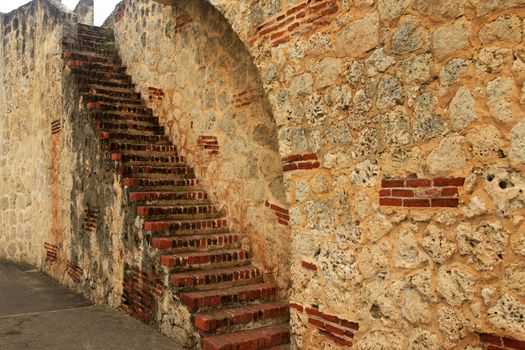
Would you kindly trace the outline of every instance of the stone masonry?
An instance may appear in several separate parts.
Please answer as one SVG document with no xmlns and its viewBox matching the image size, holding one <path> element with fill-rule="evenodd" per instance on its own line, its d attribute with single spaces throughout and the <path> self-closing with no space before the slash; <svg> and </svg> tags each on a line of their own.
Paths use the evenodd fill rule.
<svg viewBox="0 0 525 350">
<path fill-rule="evenodd" d="M 525 350 L 525 0 L 191 0 L 123 0 L 101 28 L 84 25 L 91 17 L 89 0 L 72 13 L 53 0 L 36 0 L 8 14 L 0 14 L 2 46 L 0 53 L 0 134 L 2 138 L 0 153 L 0 257 L 30 263 L 92 300 L 117 307 L 154 327 L 188 349 L 259 348 L 393 350 Z"/>
</svg>

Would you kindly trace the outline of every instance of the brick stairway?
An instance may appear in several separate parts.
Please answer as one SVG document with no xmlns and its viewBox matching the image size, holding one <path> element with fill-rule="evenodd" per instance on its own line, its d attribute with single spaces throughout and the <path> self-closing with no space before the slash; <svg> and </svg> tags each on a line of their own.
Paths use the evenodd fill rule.
<svg viewBox="0 0 525 350">
<path fill-rule="evenodd" d="M 152 234 L 151 243 L 157 252 L 161 273 L 169 271 L 170 288 L 178 293 L 181 301 L 191 311 L 194 325 L 202 337 L 202 349 L 287 349 L 289 345 L 288 304 L 275 301 L 276 287 L 264 282 L 262 271 L 250 264 L 250 253 L 240 248 L 240 235 L 229 231 L 225 217 L 208 198 L 207 194 L 196 179 L 193 171 L 178 154 L 176 147 L 164 133 L 164 128 L 135 90 L 130 76 L 126 74 L 117 53 L 108 43 L 114 42 L 114 35 L 105 29 L 78 24 L 78 42 L 64 44 L 64 58 L 76 81 L 86 107 L 100 132 L 100 137 L 129 195 L 128 204 L 135 207 L 137 215 L 144 219 L 144 230 Z"/>
</svg>

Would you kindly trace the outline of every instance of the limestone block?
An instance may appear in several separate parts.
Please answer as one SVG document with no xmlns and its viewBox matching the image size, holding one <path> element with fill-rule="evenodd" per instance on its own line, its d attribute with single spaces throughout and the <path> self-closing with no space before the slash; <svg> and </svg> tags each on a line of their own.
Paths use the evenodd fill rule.
<svg viewBox="0 0 525 350">
<path fill-rule="evenodd" d="M 510 121 L 513 117 L 512 109 L 515 98 L 517 95 L 516 86 L 514 80 L 510 77 L 499 77 L 487 83 L 487 102 L 492 116 L 499 121 L 506 122 Z"/>
<path fill-rule="evenodd" d="M 318 265 L 323 273 L 326 280 L 331 283 L 337 285 L 349 282 L 355 279 L 357 273 L 358 275 L 356 258 L 350 250 L 333 249 L 335 248 L 327 243 L 323 243 L 320 248 L 320 253 L 317 257 Z"/>
<path fill-rule="evenodd" d="M 465 139 L 463 136 L 448 136 L 441 140 L 439 146 L 434 150 L 430 154 L 427 161 L 429 172 L 431 174 L 445 174 L 453 170 L 462 168 L 467 163 L 467 155 L 464 149 Z"/>
<path fill-rule="evenodd" d="M 425 250 L 434 262 L 441 264 L 450 258 L 456 251 L 456 244 L 451 240 L 447 239 L 444 230 L 433 224 L 429 224 L 425 230 L 422 243 Z"/>
<path fill-rule="evenodd" d="M 525 304 L 523 304 L 509 295 L 505 294 L 497 300 L 495 305 L 488 310 L 488 319 L 492 327 L 496 329 L 521 335 L 525 333 L 525 322 L 523 321 L 525 313 Z"/>
<path fill-rule="evenodd" d="M 370 278 L 375 276 L 379 273 L 387 270 L 389 266 L 389 255 L 391 248 L 388 243 L 383 242 L 369 246 L 365 246 L 362 250 L 357 257 L 357 261 L 359 270 L 364 278 Z"/>
<path fill-rule="evenodd" d="M 312 90 L 313 81 L 312 74 L 306 73 L 295 78 L 291 83 L 290 88 L 290 92 L 293 97 L 303 97 L 311 94 Z"/>
<path fill-rule="evenodd" d="M 397 105 L 403 105 L 405 98 L 405 93 L 402 85 L 400 81 L 395 76 L 385 75 L 381 80 L 379 84 L 376 105 L 378 109 L 382 109 L 391 108 Z"/>
<path fill-rule="evenodd" d="M 426 324 L 430 323 L 431 319 L 431 311 L 429 305 L 424 301 L 422 299 L 419 293 L 412 289 L 407 289 L 402 292 L 401 299 L 401 312 L 403 316 L 409 321 L 414 324 Z"/>
<path fill-rule="evenodd" d="M 378 331 L 372 331 L 367 333 L 360 339 L 356 343 L 358 350 L 402 350 L 403 346 L 402 336 L 397 332 L 396 333 L 384 331 L 376 330 Z"/>
<path fill-rule="evenodd" d="M 346 73 L 346 77 L 347 81 L 350 85 L 355 87 L 357 85 L 362 82 L 364 74 L 365 64 L 362 62 L 357 61 L 353 61 L 348 67 Z"/>
<path fill-rule="evenodd" d="M 336 81 L 341 74 L 343 70 L 342 61 L 341 59 L 327 57 L 320 61 L 316 73 L 316 81 L 314 87 L 318 89 L 323 88 L 332 84 Z"/>
<path fill-rule="evenodd" d="M 485 172 L 485 189 L 490 196 L 496 209 L 496 213 L 500 216 L 506 217 L 510 216 L 513 209 L 517 209 L 525 207 L 525 178 L 518 172 L 508 168 L 488 167 Z"/>
<path fill-rule="evenodd" d="M 467 138 L 472 146 L 472 154 L 481 159 L 484 159 L 492 155 L 495 155 L 498 150 L 501 149 L 502 144 L 501 135 L 499 131 L 495 126 L 491 125 L 485 125 L 482 127 L 478 127 L 473 130 Z"/>
<path fill-rule="evenodd" d="M 415 328 L 411 330 L 409 338 L 409 343 L 408 350 L 439 350 L 441 349 L 439 341 L 438 335 L 427 330 L 420 328 Z"/>
<path fill-rule="evenodd" d="M 512 52 L 510 49 L 495 47 L 483 47 L 477 52 L 475 59 L 475 65 L 478 72 L 483 73 L 497 73 L 501 71 L 506 66 L 511 64 L 512 60 Z"/>
<path fill-rule="evenodd" d="M 522 24 L 521 20 L 518 16 L 511 14 L 507 14 L 499 17 L 495 20 L 485 25 L 480 29 L 479 38 L 482 44 L 487 44 L 495 40 L 506 41 L 516 44 L 521 42 L 522 34 Z"/>
<path fill-rule="evenodd" d="M 439 75 L 441 87 L 445 89 L 457 83 L 472 63 L 472 61 L 460 58 L 456 58 L 451 60 L 445 65 L 442 68 Z"/>
<path fill-rule="evenodd" d="M 490 275 L 497 270 L 505 257 L 505 252 L 508 241 L 508 232 L 503 229 L 500 222 L 496 221 L 492 222 L 483 222 L 475 228 L 467 223 L 462 223 L 457 227 L 456 236 L 460 254 L 468 259 L 478 271 L 482 272 L 486 275 Z"/>
<path fill-rule="evenodd" d="M 325 176 L 319 175 L 320 176 L 315 176 L 310 182 L 310 186 L 313 192 L 317 194 L 326 193 L 329 191 L 329 185 L 327 180 Z"/>
<path fill-rule="evenodd" d="M 509 155 L 510 158 L 515 161 L 521 163 L 525 163 L 525 119 L 521 119 L 512 130 L 511 137 L 511 149 Z"/>
<path fill-rule="evenodd" d="M 454 130 L 462 130 L 466 128 L 469 124 L 478 119 L 478 115 L 476 111 L 476 106 L 475 101 L 471 94 L 469 89 L 463 86 L 461 86 L 456 93 L 450 104 L 450 108 L 451 124 Z"/>
<path fill-rule="evenodd" d="M 414 16 L 409 15 L 401 17 L 397 27 L 392 36 L 391 43 L 392 51 L 397 54 L 410 53 L 424 48 L 427 46 L 429 39 L 429 34 L 427 29 L 423 27 L 420 21 Z"/>
<path fill-rule="evenodd" d="M 437 291 L 446 301 L 450 306 L 459 306 L 471 302 L 475 292 L 475 287 L 478 279 L 473 275 L 466 271 L 465 267 L 458 264 L 450 266 L 443 266 L 439 268 L 437 276 Z"/>
<path fill-rule="evenodd" d="M 426 254 L 419 249 L 416 238 L 413 232 L 413 227 L 404 226 L 397 235 L 395 248 L 393 257 L 393 261 L 396 267 L 403 268 L 414 268 L 419 266 L 424 262 L 428 260 Z"/>
<path fill-rule="evenodd" d="M 372 242 L 376 242 L 386 235 L 392 230 L 394 226 L 387 218 L 384 214 L 380 213 L 375 213 L 367 218 L 367 219 L 363 224 L 367 239 Z"/>
<path fill-rule="evenodd" d="M 425 0 L 415 0 L 412 6 L 412 8 L 421 13 L 435 20 L 440 21 L 444 19 L 453 18 L 457 18 L 465 14 L 465 5 L 467 5 L 467 0 L 435 0 L 431 1 Z"/>
<path fill-rule="evenodd" d="M 387 55 L 384 50 L 384 48 L 377 48 L 367 60 L 367 64 L 371 66 L 378 72 L 383 73 L 390 67 L 396 63 L 396 59 L 392 56 Z"/>
<path fill-rule="evenodd" d="M 511 266 L 506 267 L 503 276 L 502 280 L 504 286 L 521 297 L 525 297 L 525 289 L 523 288 L 525 285 L 525 265 L 524 261 L 519 263 L 509 265 Z"/>
<path fill-rule="evenodd" d="M 335 40 L 334 50 L 337 56 L 355 57 L 359 57 L 376 47 L 379 43 L 379 16 L 378 12 L 368 14 L 362 18 L 354 21 L 337 36 Z"/>
<path fill-rule="evenodd" d="M 382 20 L 391 20 L 396 18 L 403 14 L 406 9 L 409 5 L 412 0 L 378 0 L 378 9 Z"/>
<path fill-rule="evenodd" d="M 408 82 L 425 82 L 432 78 L 434 74 L 434 60 L 432 54 L 426 54 L 407 59 L 403 61 L 403 69 L 405 77 Z"/>
<path fill-rule="evenodd" d="M 352 158 L 360 158 L 369 156 L 377 153 L 379 149 L 380 145 L 380 134 L 379 130 L 372 128 L 367 128 L 362 130 L 359 134 L 354 146 L 351 152 Z"/>
<path fill-rule="evenodd" d="M 473 328 L 469 319 L 462 313 L 457 312 L 448 307 L 440 307 L 437 313 L 438 326 L 444 338 L 443 346 L 447 349 L 451 349 L 463 338 L 469 333 L 470 333 Z"/>
<path fill-rule="evenodd" d="M 511 239 L 511 246 L 514 253 L 519 255 L 523 257 L 525 257 L 525 228 L 524 230 L 522 226 L 522 229 L 514 235 Z"/>
<path fill-rule="evenodd" d="M 483 215 L 483 214 L 487 213 L 487 203 L 477 195 L 473 195 L 468 202 L 467 206 L 465 206 L 462 210 L 463 215 L 467 218 L 471 218 Z"/>
<path fill-rule="evenodd" d="M 398 107 L 384 114 L 381 119 L 381 125 L 383 129 L 383 139 L 386 144 L 393 145 L 405 145 L 410 143 L 411 139 L 411 135 L 410 122 L 408 117 L 402 107 Z"/>
<path fill-rule="evenodd" d="M 450 25 L 441 27 L 434 32 L 433 37 L 434 52 L 437 58 L 441 58 L 454 52 L 468 48 L 470 44 L 471 24 L 467 19 L 463 17 Z"/>
<path fill-rule="evenodd" d="M 357 164 L 355 169 L 351 172 L 351 182 L 359 187 L 371 187 L 376 185 L 380 174 L 380 169 L 377 163 L 371 162 L 368 158 L 362 162 Z"/>
<path fill-rule="evenodd" d="M 478 0 L 474 2 L 478 15 L 481 16 L 493 12 L 495 12 L 514 7 L 522 6 L 525 5 L 525 0 Z"/>
</svg>

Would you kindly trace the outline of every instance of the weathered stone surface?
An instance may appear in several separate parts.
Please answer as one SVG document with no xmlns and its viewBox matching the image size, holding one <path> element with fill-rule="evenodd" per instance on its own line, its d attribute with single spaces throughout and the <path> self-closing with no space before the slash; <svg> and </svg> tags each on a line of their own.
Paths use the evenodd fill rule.
<svg viewBox="0 0 525 350">
<path fill-rule="evenodd" d="M 423 246 L 428 254 L 432 259 L 434 261 L 440 264 L 444 263 L 447 260 L 456 252 L 456 245 L 453 241 L 448 239 L 445 235 L 444 230 L 433 224 L 429 224 L 426 229 L 423 238 Z"/>
<path fill-rule="evenodd" d="M 520 120 L 512 130 L 511 137 L 511 149 L 509 155 L 510 158 L 517 162 L 525 163 L 525 120 Z"/>
<path fill-rule="evenodd" d="M 433 35 L 433 39 L 434 51 L 437 58 L 441 58 L 454 52 L 459 50 L 466 49 L 470 43 L 471 23 L 464 17 L 456 21 L 451 25 L 438 28 Z"/>
<path fill-rule="evenodd" d="M 521 42 L 522 34 L 522 21 L 517 15 L 508 15 L 500 16 L 495 20 L 483 26 L 479 32 L 479 38 L 482 44 L 487 44 L 496 40 L 512 42 L 516 44 Z"/>
<path fill-rule="evenodd" d="M 394 107 L 394 106 L 403 104 L 405 95 L 401 82 L 395 77 L 389 75 L 385 75 L 379 84 L 378 91 L 378 95 L 376 105 L 378 109 L 384 109 Z"/>
<path fill-rule="evenodd" d="M 525 208 L 525 179 L 522 175 L 511 168 L 501 168 L 493 166 L 487 168 L 484 173 L 485 181 L 485 189 L 491 198 L 496 210 L 496 214 L 502 217 L 509 217 L 511 214 L 513 209 Z"/>
<path fill-rule="evenodd" d="M 358 254 L 357 261 L 359 270 L 364 278 L 370 278 L 378 274 L 378 273 L 386 271 L 389 263 L 389 254 L 392 248 L 386 243 L 379 243 L 371 246 L 364 247 L 362 251 Z"/>
<path fill-rule="evenodd" d="M 352 22 L 347 28 L 343 30 L 335 40 L 335 53 L 339 56 L 359 57 L 376 47 L 379 43 L 379 14 L 376 12 L 367 15 L 361 19 Z"/>
<path fill-rule="evenodd" d="M 499 72 L 512 62 L 512 52 L 510 49 L 495 47 L 482 47 L 478 52 L 475 58 L 475 64 L 477 71 L 483 73 L 495 73 Z"/>
<path fill-rule="evenodd" d="M 498 150 L 501 149 L 502 144 L 501 135 L 498 129 L 492 125 L 487 126 L 475 128 L 471 135 L 468 136 L 468 139 L 472 146 L 472 151 L 473 155 L 483 159 L 483 158 L 495 155 Z"/>
<path fill-rule="evenodd" d="M 411 134 L 410 121 L 404 110 L 401 108 L 396 108 L 389 112 L 385 113 L 382 117 L 383 139 L 386 144 L 397 145 L 405 145 L 411 142 Z"/>
<path fill-rule="evenodd" d="M 323 88 L 330 85 L 334 83 L 343 71 L 342 60 L 333 58 L 325 58 L 318 64 L 317 75 L 317 79 L 315 83 L 314 87 L 319 88 Z"/>
<path fill-rule="evenodd" d="M 414 324 L 426 324 L 430 323 L 431 319 L 431 313 L 430 308 L 428 304 L 422 300 L 421 296 L 415 290 L 407 289 L 402 292 L 401 301 L 401 312 L 404 317 L 409 321 Z"/>
<path fill-rule="evenodd" d="M 410 5 L 411 0 L 378 0 L 378 9 L 382 20 L 390 20 L 394 19 L 398 17 L 405 12 L 406 8 Z"/>
<path fill-rule="evenodd" d="M 401 338 L 399 334 L 389 332 L 381 331 L 371 331 L 358 341 L 357 344 L 359 350 L 384 350 L 388 349 L 395 350 L 403 350 L 403 343 Z"/>
<path fill-rule="evenodd" d="M 504 286 L 511 291 L 522 297 L 525 297 L 525 290 L 523 287 L 525 284 L 525 265 L 524 261 L 519 263 L 513 264 L 505 268 L 504 274 L 502 278 Z"/>
<path fill-rule="evenodd" d="M 498 269 L 505 256 L 505 252 L 508 241 L 508 233 L 504 230 L 499 222 L 483 222 L 475 228 L 469 224 L 463 223 L 458 226 L 457 231 L 457 237 L 459 252 L 469 260 L 478 271 L 482 272 L 489 275 Z"/>
<path fill-rule="evenodd" d="M 468 68 L 472 63 L 470 60 L 460 59 L 462 58 L 451 59 L 446 65 L 445 64 L 442 68 L 439 75 L 441 87 L 446 88 L 455 84 L 461 79 L 462 75 L 466 72 Z"/>
<path fill-rule="evenodd" d="M 443 266 L 439 268 L 437 276 L 437 291 L 447 302 L 450 306 L 459 306 L 471 302 L 472 299 L 475 293 L 475 287 L 477 280 L 475 276 L 469 273 L 462 267 L 458 265 L 453 265 L 451 266 Z"/>
<path fill-rule="evenodd" d="M 403 65 L 404 73 L 406 77 L 408 82 L 425 82 L 432 78 L 434 71 L 434 62 L 432 54 L 424 54 L 407 59 L 403 61 Z"/>
<path fill-rule="evenodd" d="M 377 164 L 373 163 L 368 159 L 356 165 L 355 170 L 351 174 L 351 179 L 354 184 L 360 187 L 370 187 L 374 186 L 377 182 L 379 177 L 380 170 Z"/>
<path fill-rule="evenodd" d="M 440 331 L 444 337 L 444 342 L 443 344 L 446 349 L 451 349 L 463 338 L 472 330 L 472 326 L 470 320 L 466 318 L 463 314 L 459 313 L 448 307 L 443 307 L 438 310 L 437 315 L 437 319 Z"/>
<path fill-rule="evenodd" d="M 514 80 L 510 77 L 499 77 L 487 83 L 487 103 L 491 112 L 493 117 L 502 122 L 509 122 L 513 117 L 512 106 L 514 101 L 514 97 L 516 93 L 516 86 Z"/>
<path fill-rule="evenodd" d="M 410 282 L 411 286 L 415 288 L 418 292 L 424 296 L 426 300 L 431 301 L 436 301 L 436 294 L 433 286 L 432 279 L 432 273 L 431 269 L 427 267 L 421 270 L 414 274 L 410 278 Z"/>
<path fill-rule="evenodd" d="M 394 53 L 399 54 L 414 52 L 427 46 L 428 40 L 428 32 L 417 18 L 417 17 L 408 15 L 401 18 L 395 31 L 392 35 L 391 46 Z"/>
<path fill-rule="evenodd" d="M 397 237 L 395 247 L 393 259 L 396 267 L 405 268 L 414 268 L 420 265 L 424 262 L 428 260 L 426 254 L 419 249 L 417 242 L 411 227 L 403 227 L 400 231 Z"/>
<path fill-rule="evenodd" d="M 452 101 L 451 100 L 450 109 L 451 123 L 454 130 L 462 130 L 466 128 L 469 124 L 478 119 L 478 115 L 476 109 L 475 101 L 471 94 L 469 89 L 463 86 L 458 89 L 458 90 Z"/>
<path fill-rule="evenodd" d="M 467 163 L 467 156 L 464 148 L 465 142 L 465 138 L 462 136 L 450 136 L 443 139 L 435 150 L 432 151 L 428 157 L 428 163 L 429 173 L 434 174 L 442 174 L 454 170 L 462 168 Z"/>
<path fill-rule="evenodd" d="M 525 0 L 479 0 L 474 3 L 477 11 L 477 15 L 484 15 L 492 12 L 496 12 L 502 10 L 514 7 L 525 5 Z"/>
<path fill-rule="evenodd" d="M 384 50 L 384 48 L 379 48 L 374 51 L 367 61 L 368 65 L 370 65 L 378 72 L 383 73 L 390 67 L 396 63 L 396 59 L 392 56 L 387 55 Z"/>
<path fill-rule="evenodd" d="M 429 17 L 435 20 L 440 21 L 447 18 L 457 18 L 461 16 L 465 13 L 466 0 L 436 0 L 432 1 L 424 0 L 415 0 L 412 6 L 412 8 Z"/>
<path fill-rule="evenodd" d="M 412 329 L 409 338 L 409 343 L 408 350 L 441 350 L 438 335 L 431 332 L 427 330 L 420 328 Z"/>
<path fill-rule="evenodd" d="M 505 294 L 499 299 L 498 299 L 494 306 L 488 310 L 488 319 L 492 327 L 503 331 L 512 332 L 516 334 L 523 334 L 525 331 L 525 322 L 523 321 L 525 313 L 525 304 L 523 304 L 514 298 L 506 294 Z"/>
</svg>

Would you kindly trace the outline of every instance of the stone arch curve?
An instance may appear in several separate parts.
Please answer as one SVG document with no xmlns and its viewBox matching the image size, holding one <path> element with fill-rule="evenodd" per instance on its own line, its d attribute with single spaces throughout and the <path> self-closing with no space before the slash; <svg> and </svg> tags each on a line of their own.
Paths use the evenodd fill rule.
<svg viewBox="0 0 525 350">
<path fill-rule="evenodd" d="M 257 67 L 245 43 L 234 28 L 230 10 L 205 0 L 189 1 L 172 1 L 168 7 L 152 1 L 129 2 L 121 18 L 115 20 L 115 34 L 120 53 L 129 72 L 143 94 L 149 97 L 149 103 L 188 162 L 195 167 L 198 176 L 211 194 L 227 213 L 231 224 L 251 239 L 243 243 L 251 246 L 256 264 L 262 265 L 264 269 L 283 291 L 288 290 L 289 280 L 290 233 L 281 159 L 278 142 L 278 129 Z"/>
</svg>

